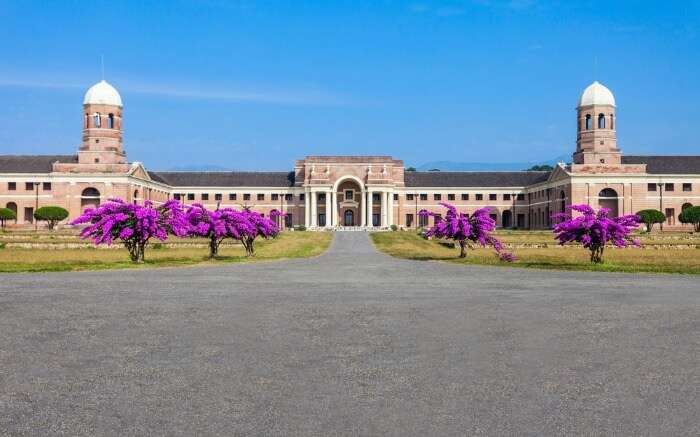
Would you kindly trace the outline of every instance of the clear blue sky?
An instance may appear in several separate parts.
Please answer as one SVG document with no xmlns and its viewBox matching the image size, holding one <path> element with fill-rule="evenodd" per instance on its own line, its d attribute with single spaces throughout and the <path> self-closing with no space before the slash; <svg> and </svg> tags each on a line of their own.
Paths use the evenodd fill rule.
<svg viewBox="0 0 700 437">
<path fill-rule="evenodd" d="M 105 55 L 106 79 L 120 91 L 125 105 L 125 144 L 130 160 L 144 161 L 150 169 L 210 164 L 239 169 L 290 169 L 294 160 L 309 154 L 390 154 L 414 166 L 428 161 L 501 162 L 545 160 L 571 153 L 575 146 L 575 104 L 582 89 L 596 78 L 613 90 L 618 103 L 618 141 L 625 154 L 700 154 L 700 1 L 602 1 L 474 0 L 437 2 L 361 1 L 171 1 L 167 2 L 91 1 L 0 1 L 0 154 L 54 154 L 75 152 L 80 141 L 82 96 L 89 86 L 100 79 L 100 55 Z"/>
</svg>

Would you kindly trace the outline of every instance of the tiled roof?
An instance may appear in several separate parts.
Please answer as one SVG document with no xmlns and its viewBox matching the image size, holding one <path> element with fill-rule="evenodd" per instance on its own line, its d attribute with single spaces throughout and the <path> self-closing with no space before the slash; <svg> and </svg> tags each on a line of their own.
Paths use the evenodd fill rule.
<svg viewBox="0 0 700 437">
<path fill-rule="evenodd" d="M 647 164 L 647 173 L 652 174 L 700 174 L 700 155 L 686 156 L 628 156 L 622 155 L 622 164 Z"/>
<path fill-rule="evenodd" d="M 526 186 L 546 181 L 550 172 L 529 171 L 509 172 L 447 172 L 437 171 L 435 172 L 405 172 L 405 187 L 412 187 L 518 187 Z"/>
<path fill-rule="evenodd" d="M 48 173 L 52 171 L 52 164 L 56 162 L 67 163 L 74 163 L 79 161 L 76 155 L 0 155 L 0 173 Z"/>
<path fill-rule="evenodd" d="M 174 187 L 237 187 L 241 186 L 250 187 L 290 187 L 294 185 L 294 172 L 163 172 L 148 172 L 152 178 L 159 178 L 159 181 L 170 185 Z"/>
</svg>

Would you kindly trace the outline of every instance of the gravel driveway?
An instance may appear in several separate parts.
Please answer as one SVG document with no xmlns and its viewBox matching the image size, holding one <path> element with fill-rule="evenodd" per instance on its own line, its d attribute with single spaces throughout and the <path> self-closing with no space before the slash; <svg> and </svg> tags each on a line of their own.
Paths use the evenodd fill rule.
<svg viewBox="0 0 700 437">
<path fill-rule="evenodd" d="M 338 233 L 328 253 L 313 259 L 219 266 L 125 271 L 0 275 L 0 435 L 64 436 L 407 435 L 640 435 L 673 436 L 700 435 L 700 279 L 696 276 L 608 274 L 479 267 L 393 259 L 376 252 L 365 233 Z"/>
</svg>

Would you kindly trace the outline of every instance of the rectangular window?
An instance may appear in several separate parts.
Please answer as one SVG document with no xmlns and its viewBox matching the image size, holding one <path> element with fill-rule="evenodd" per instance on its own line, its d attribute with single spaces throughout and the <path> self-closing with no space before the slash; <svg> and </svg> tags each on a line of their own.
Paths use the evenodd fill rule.
<svg viewBox="0 0 700 437">
<path fill-rule="evenodd" d="M 381 197 L 380 193 L 374 193 L 373 192 L 372 197 L 373 202 L 379 202 L 381 198 Z"/>
<path fill-rule="evenodd" d="M 422 201 L 426 201 L 428 200 L 428 196 L 427 193 L 421 193 L 420 196 L 420 200 Z"/>
<path fill-rule="evenodd" d="M 324 213 L 319 213 L 318 216 L 318 226 L 322 226 L 320 227 L 326 226 L 326 214 Z"/>
<path fill-rule="evenodd" d="M 517 214 L 517 227 L 520 228 L 524 228 L 525 226 L 525 214 Z"/>
<path fill-rule="evenodd" d="M 229 195 L 228 197 L 230 201 L 234 201 L 237 200 L 237 194 L 235 193 L 229 193 Z"/>
<path fill-rule="evenodd" d="M 52 186 L 51 182 L 43 182 L 43 190 L 46 191 L 50 191 L 52 190 Z"/>
<path fill-rule="evenodd" d="M 275 193 L 271 194 L 271 200 L 274 201 L 278 201 L 279 199 L 279 195 Z"/>
<path fill-rule="evenodd" d="M 441 199 L 441 194 L 434 194 L 433 197 L 435 201 L 440 201 Z"/>
<path fill-rule="evenodd" d="M 525 199 L 525 198 L 524 194 L 517 194 L 516 200 L 517 199 L 519 201 L 524 201 Z"/>
<path fill-rule="evenodd" d="M 209 194 L 207 193 L 202 193 L 201 196 L 201 200 L 204 201 L 208 201 L 209 199 Z"/>
<path fill-rule="evenodd" d="M 305 193 L 301 193 L 299 196 L 300 203 L 301 202 L 305 201 Z"/>
<path fill-rule="evenodd" d="M 450 201 L 454 201 L 455 199 L 455 194 L 448 194 L 448 200 Z"/>
<path fill-rule="evenodd" d="M 461 200 L 466 201 L 470 200 L 469 199 L 469 195 L 468 193 L 465 193 L 461 194 Z"/>
<path fill-rule="evenodd" d="M 475 200 L 479 201 L 483 200 L 483 194 L 476 194 L 475 196 Z"/>
<path fill-rule="evenodd" d="M 692 190 L 692 184 L 690 183 L 683 183 L 682 190 L 685 192 L 691 192 Z"/>
<path fill-rule="evenodd" d="M 496 215 L 498 214 L 490 214 L 490 218 L 495 221 L 497 221 L 498 216 Z"/>
<path fill-rule="evenodd" d="M 436 214 L 432 217 L 434 217 L 434 224 L 436 225 L 443 220 L 440 214 Z"/>
<path fill-rule="evenodd" d="M 672 183 L 666 183 L 665 186 L 665 191 L 673 192 L 674 190 L 674 184 Z"/>
<path fill-rule="evenodd" d="M 406 194 L 406 200 L 409 201 L 413 201 L 414 199 L 414 194 Z"/>
<path fill-rule="evenodd" d="M 181 197 L 180 193 L 174 193 L 173 196 L 174 199 L 179 201 L 180 199 L 181 201 Z"/>
<path fill-rule="evenodd" d="M 29 223 L 33 223 L 34 219 L 33 211 L 34 213 L 34 211 L 32 207 L 25 207 L 24 210 L 24 222 Z"/>
<path fill-rule="evenodd" d="M 511 194 L 503 194 L 503 200 L 506 201 L 510 201 L 511 199 Z"/>
<path fill-rule="evenodd" d="M 215 201 L 221 201 L 222 199 L 222 194 L 220 193 L 215 193 Z"/>
<path fill-rule="evenodd" d="M 407 227 L 412 227 L 413 225 L 413 214 L 406 214 L 406 218 L 405 222 Z"/>
<path fill-rule="evenodd" d="M 289 193 L 288 193 L 284 195 L 284 200 L 289 202 L 292 201 L 293 201 L 293 194 Z"/>
<path fill-rule="evenodd" d="M 16 190 L 16 182 L 8 182 L 8 190 L 12 191 Z"/>
<path fill-rule="evenodd" d="M 33 191 L 34 187 L 34 183 L 32 182 L 26 182 L 25 185 L 25 190 L 29 191 Z"/>
<path fill-rule="evenodd" d="M 489 200 L 492 201 L 496 201 L 497 199 L 497 194 L 495 194 L 491 193 L 490 195 L 489 193 Z"/>
<path fill-rule="evenodd" d="M 317 198 L 319 202 L 325 202 L 326 198 L 326 194 L 324 193 L 319 193 Z"/>
<path fill-rule="evenodd" d="M 251 194 L 247 193 L 244 193 L 243 196 L 243 200 L 246 201 L 250 201 L 251 199 Z"/>
<path fill-rule="evenodd" d="M 344 194 L 345 198 L 345 200 L 353 200 L 354 192 L 353 190 L 345 190 Z"/>
<path fill-rule="evenodd" d="M 293 227 L 293 214 L 289 213 L 287 213 L 284 217 L 284 225 L 286 228 L 290 228 Z"/>
<path fill-rule="evenodd" d="M 187 199 L 190 200 L 195 200 L 195 194 L 193 193 L 188 193 L 187 195 Z"/>
<path fill-rule="evenodd" d="M 262 193 L 258 193 L 257 196 L 257 201 L 264 201 L 265 199 L 265 195 Z"/>
<path fill-rule="evenodd" d="M 655 183 L 649 183 L 648 182 L 647 187 L 648 192 L 656 192 L 657 190 L 657 184 Z"/>
<path fill-rule="evenodd" d="M 394 201 L 398 201 L 399 199 L 399 195 L 397 194 L 393 194 L 393 199 Z"/>
<path fill-rule="evenodd" d="M 428 216 L 419 215 L 418 217 L 419 227 L 427 227 L 428 225 Z"/>
<path fill-rule="evenodd" d="M 671 226 L 675 225 L 675 209 L 673 208 L 666 208 L 665 212 L 666 216 L 666 223 Z"/>
<path fill-rule="evenodd" d="M 374 227 L 380 226 L 381 224 L 380 214 L 375 214 L 372 214 L 372 222 Z"/>
</svg>

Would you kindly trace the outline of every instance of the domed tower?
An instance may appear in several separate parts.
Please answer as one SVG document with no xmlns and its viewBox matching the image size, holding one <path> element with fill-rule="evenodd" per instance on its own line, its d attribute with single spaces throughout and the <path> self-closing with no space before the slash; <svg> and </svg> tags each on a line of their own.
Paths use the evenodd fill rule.
<svg viewBox="0 0 700 437">
<path fill-rule="evenodd" d="M 126 164 L 126 155 L 123 149 L 122 128 L 122 100 L 116 89 L 106 81 L 102 80 L 89 88 L 84 97 L 83 106 L 83 133 L 82 144 L 79 150 L 79 164 Z"/>
<path fill-rule="evenodd" d="M 577 148 L 573 156 L 574 164 L 599 165 L 621 165 L 621 151 L 617 148 L 616 129 L 616 108 L 614 95 L 607 87 L 595 81 L 585 89 L 579 100 L 577 108 L 578 123 L 577 134 Z"/>
</svg>

